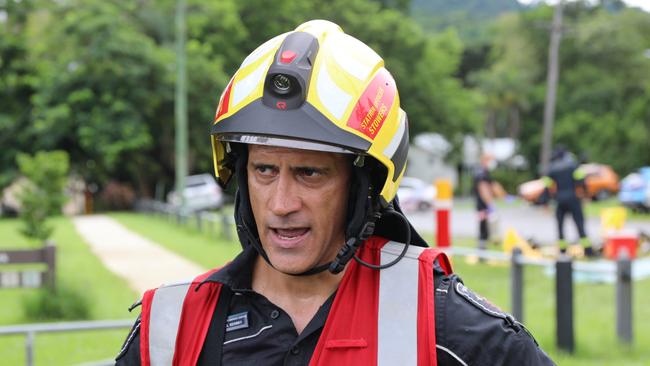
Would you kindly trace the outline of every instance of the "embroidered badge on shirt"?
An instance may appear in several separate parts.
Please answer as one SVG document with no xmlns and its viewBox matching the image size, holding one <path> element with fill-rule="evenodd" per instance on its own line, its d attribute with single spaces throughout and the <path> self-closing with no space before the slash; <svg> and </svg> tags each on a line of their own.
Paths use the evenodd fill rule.
<svg viewBox="0 0 650 366">
<path fill-rule="evenodd" d="M 463 285 L 462 283 L 458 282 L 455 288 L 456 292 L 476 307 L 480 309 L 484 312 L 490 315 L 501 318 L 507 319 L 509 315 L 504 312 L 499 308 L 493 304 L 483 297 L 475 293 Z"/>
<path fill-rule="evenodd" d="M 228 316 L 226 322 L 226 332 L 228 332 L 240 329 L 244 329 L 249 327 L 248 318 L 248 312 L 243 312 L 235 314 Z"/>
</svg>

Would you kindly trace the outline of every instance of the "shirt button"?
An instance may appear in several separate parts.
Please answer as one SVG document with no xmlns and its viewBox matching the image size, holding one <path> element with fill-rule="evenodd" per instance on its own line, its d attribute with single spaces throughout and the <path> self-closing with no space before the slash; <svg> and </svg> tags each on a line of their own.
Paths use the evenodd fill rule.
<svg viewBox="0 0 650 366">
<path fill-rule="evenodd" d="M 272 319 L 276 319 L 278 318 L 280 314 L 278 310 L 275 310 L 271 311 L 270 315 Z"/>
<path fill-rule="evenodd" d="M 296 355 L 300 353 L 300 351 L 299 347 L 295 346 L 294 345 L 291 349 L 291 354 Z"/>
</svg>

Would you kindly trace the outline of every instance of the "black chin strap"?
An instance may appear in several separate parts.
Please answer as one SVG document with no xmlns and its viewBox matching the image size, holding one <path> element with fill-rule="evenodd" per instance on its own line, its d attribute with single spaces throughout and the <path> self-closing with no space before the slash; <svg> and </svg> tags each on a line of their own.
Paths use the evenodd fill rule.
<svg viewBox="0 0 650 366">
<path fill-rule="evenodd" d="M 387 268 L 392 266 L 399 262 L 405 255 L 411 242 L 411 231 L 409 230 L 410 224 L 405 216 L 401 213 L 393 209 L 385 210 L 385 214 L 389 215 L 393 215 L 399 217 L 407 227 L 406 231 L 407 235 L 404 247 L 401 253 L 392 261 L 386 264 L 381 265 L 377 265 L 371 264 L 362 260 L 355 253 L 354 259 L 360 264 L 369 268 L 379 270 Z"/>
</svg>

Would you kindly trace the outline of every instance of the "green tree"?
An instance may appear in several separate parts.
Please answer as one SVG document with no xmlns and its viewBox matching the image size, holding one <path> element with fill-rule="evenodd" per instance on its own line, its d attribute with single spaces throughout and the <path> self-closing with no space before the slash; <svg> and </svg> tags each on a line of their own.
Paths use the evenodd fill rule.
<svg viewBox="0 0 650 366">
<path fill-rule="evenodd" d="M 34 92 L 32 84 L 36 71 L 33 63 L 30 58 L 26 34 L 27 21 L 33 10 L 33 1 L 0 1 L 0 13 L 6 14 L 6 19 L 0 22 L 0 148 L 2 152 L 0 156 L 0 188 L 8 185 L 17 174 L 15 166 L 15 156 L 20 151 L 28 151 L 30 142 L 25 133 L 29 124 L 31 112 L 30 99 Z"/>
<path fill-rule="evenodd" d="M 625 174 L 639 166 L 650 164 L 650 146 L 647 142 L 650 135 L 648 90 L 650 74 L 650 60 L 644 58 L 644 50 L 650 48 L 650 14 L 625 8 L 619 4 L 593 5 L 587 2 L 566 3 L 563 36 L 560 51 L 560 69 L 553 143 L 563 143 L 576 153 L 585 156 L 592 161 L 611 164 L 619 174 Z M 516 20 L 500 19 L 492 46 L 492 63 L 490 67 L 473 75 L 475 81 L 488 97 L 487 116 L 497 110 L 500 120 L 507 121 L 508 111 L 516 108 L 520 113 L 520 146 L 535 172 L 540 148 L 546 83 L 545 78 L 552 7 L 544 6 L 519 14 Z"/>
<path fill-rule="evenodd" d="M 536 62 L 538 51 L 523 37 L 512 36 L 513 31 L 523 26 L 521 17 L 515 14 L 508 14 L 498 19 L 494 28 L 496 37 L 493 42 L 490 57 L 492 63 L 489 68 L 477 71 L 468 78 L 477 86 L 487 98 L 485 106 L 485 117 L 484 136 L 491 138 L 508 136 L 517 139 L 521 128 L 521 114 L 530 107 L 530 100 L 535 81 L 540 79 L 541 69 Z"/>
<path fill-rule="evenodd" d="M 53 151 L 51 152 L 38 152 L 33 156 L 26 154 L 18 154 L 16 158 L 21 174 L 28 179 L 19 195 L 21 205 L 20 216 L 24 224 L 22 232 L 25 236 L 43 241 L 51 235 L 52 228 L 46 224 L 49 217 L 60 213 L 66 198 L 64 191 L 66 185 L 69 168 L 69 158 L 67 153 L 63 151 Z"/>
<path fill-rule="evenodd" d="M 35 30 L 34 41 L 40 45 L 34 53 L 39 59 L 38 91 L 34 97 L 33 125 L 30 131 L 35 146 L 39 149 L 62 148 L 69 152 L 77 170 L 88 180 L 103 182 L 110 176 L 135 180 L 143 172 L 151 171 L 145 154 L 152 146 L 152 131 L 148 122 L 152 121 L 164 95 L 172 88 L 168 78 L 166 61 L 172 60 L 170 54 L 159 49 L 124 16 L 125 10 L 110 2 L 97 1 L 68 2 L 53 7 L 40 27 Z"/>
<path fill-rule="evenodd" d="M 11 123 L 0 122 L 0 132 L 13 131 L 10 150 L 4 150 L 5 134 L 0 135 L 4 151 L 10 152 L 0 158 L 3 173 L 10 169 L 17 151 L 34 152 L 41 150 L 62 149 L 70 154 L 72 169 L 89 181 L 104 184 L 110 179 L 129 182 L 142 194 L 151 194 L 155 183 L 161 182 L 170 188 L 174 173 L 174 5 L 174 0 L 126 2 L 91 0 L 43 1 L 24 17 L 24 31 L 12 33 L 24 55 L 14 60 L 27 60 L 24 95 L 17 99 L 13 110 L 25 113 L 23 123 L 12 117 Z M 433 36 L 424 33 L 418 24 L 393 7 L 407 2 L 380 2 L 367 0 L 299 1 L 272 3 L 263 0 L 206 2 L 198 0 L 189 0 L 187 15 L 188 40 L 187 45 L 189 106 L 190 173 L 212 171 L 208 134 L 220 93 L 245 56 L 267 39 L 292 29 L 304 21 L 318 18 L 336 21 L 346 31 L 367 43 L 384 57 L 398 84 L 404 109 L 409 113 L 412 134 L 425 131 L 437 131 L 449 137 L 474 130 L 480 123 L 481 96 L 465 87 L 456 76 L 464 46 L 454 30 Z M 0 80 L 16 80 L 17 68 L 11 68 Z"/>
</svg>

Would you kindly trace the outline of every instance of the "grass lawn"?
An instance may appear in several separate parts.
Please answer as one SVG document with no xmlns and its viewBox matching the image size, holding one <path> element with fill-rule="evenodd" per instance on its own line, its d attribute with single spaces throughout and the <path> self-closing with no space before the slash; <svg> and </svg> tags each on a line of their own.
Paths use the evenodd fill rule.
<svg viewBox="0 0 650 366">
<path fill-rule="evenodd" d="M 650 365 L 650 325 L 650 309 L 647 305 L 650 301 L 650 279 L 634 282 L 633 287 L 633 346 L 620 345 L 616 336 L 615 309 L 615 288 L 613 284 L 596 284 L 578 283 L 574 285 L 574 303 L 575 355 L 569 355 L 558 351 L 555 344 L 555 278 L 547 276 L 543 268 L 539 267 L 527 266 L 524 271 L 525 282 L 524 289 L 524 323 L 534 336 L 542 348 L 547 351 L 558 365 L 580 366 L 593 365 L 618 365 L 633 366 Z M 509 265 L 468 264 L 464 257 L 456 257 L 452 259 L 453 270 L 462 277 L 466 285 L 506 311 L 510 312 L 510 269 Z M 455 239 L 454 245 L 463 246 L 472 246 L 475 239 Z"/>
<path fill-rule="evenodd" d="M 554 278 L 546 276 L 542 268 L 536 267 L 525 267 L 524 322 L 539 343 L 552 357 L 560 365 L 650 365 L 650 359 L 650 320 L 650 309 L 647 305 L 650 300 L 650 279 L 634 282 L 633 307 L 634 346 L 630 347 L 619 345 L 616 338 L 615 309 L 615 287 L 609 284 L 575 284 L 574 289 L 574 311 L 575 343 L 576 353 L 572 356 L 558 353 L 555 344 L 555 311 Z M 460 274 L 466 285 L 487 298 L 506 311 L 510 311 L 510 295 L 509 291 L 510 281 L 509 266 L 496 266 L 484 264 L 473 265 L 467 264 L 464 258 L 453 258 L 454 271 Z"/>
<path fill-rule="evenodd" d="M 122 319 L 135 317 L 125 309 L 139 296 L 128 287 L 125 281 L 109 272 L 92 253 L 76 232 L 69 218 L 59 217 L 50 221 L 55 228 L 52 238 L 57 246 L 57 282 L 84 294 L 90 304 L 90 319 Z M 116 355 L 128 331 L 128 329 L 109 331 L 88 331 L 37 335 L 35 343 L 35 365 L 70 365 L 96 360 L 111 359 Z M 0 325 L 20 324 L 31 322 L 26 316 L 23 310 L 23 299 L 38 290 L 32 289 L 0 289 Z M 20 221 L 13 219 L 1 219 L 0 224 L 0 249 L 34 248 L 36 244 L 22 237 L 18 231 Z M 4 365 L 20 365 L 25 363 L 24 336 L 1 336 L 0 341 L 0 363 Z"/>
</svg>

